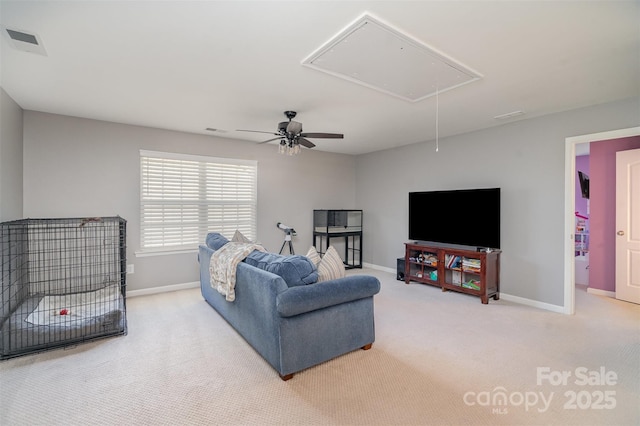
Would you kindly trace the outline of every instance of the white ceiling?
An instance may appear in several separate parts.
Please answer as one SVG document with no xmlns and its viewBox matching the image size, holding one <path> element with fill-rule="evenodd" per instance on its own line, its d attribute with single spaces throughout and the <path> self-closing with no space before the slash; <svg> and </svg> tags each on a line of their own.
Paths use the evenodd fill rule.
<svg viewBox="0 0 640 426">
<path fill-rule="evenodd" d="M 344 133 L 345 139 L 312 139 L 318 150 L 351 154 L 365 153 L 435 139 L 436 97 L 410 102 L 301 65 L 302 61 L 366 12 L 482 75 L 481 79 L 439 95 L 439 138 L 464 133 L 509 122 L 640 95 L 640 1 L 342 1 L 117 1 L 0 1 L 0 25 L 38 35 L 44 46 L 47 56 L 17 50 L 2 36 L 0 78 L 2 88 L 24 109 L 253 141 L 266 140 L 268 135 L 234 131 L 241 128 L 275 132 L 285 110 L 296 110 L 306 132 Z M 500 121 L 492 117 L 518 110 L 526 114 Z M 206 132 L 206 127 L 221 129 L 227 133 Z M 398 64 L 386 63 L 390 71 Z"/>
</svg>

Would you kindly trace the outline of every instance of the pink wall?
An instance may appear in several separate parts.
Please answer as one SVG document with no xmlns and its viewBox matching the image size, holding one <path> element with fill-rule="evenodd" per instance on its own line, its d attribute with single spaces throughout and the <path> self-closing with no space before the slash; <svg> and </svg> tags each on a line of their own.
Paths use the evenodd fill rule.
<svg viewBox="0 0 640 426">
<path fill-rule="evenodd" d="M 589 259 L 589 286 L 594 289 L 615 292 L 615 195 L 616 152 L 626 150 L 640 148 L 640 136 L 590 143 L 590 216 L 589 222 L 590 234 Z"/>
</svg>

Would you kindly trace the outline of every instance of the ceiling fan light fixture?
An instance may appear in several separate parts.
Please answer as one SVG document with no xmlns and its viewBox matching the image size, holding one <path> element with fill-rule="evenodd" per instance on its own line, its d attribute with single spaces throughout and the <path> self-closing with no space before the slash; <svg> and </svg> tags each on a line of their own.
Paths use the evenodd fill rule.
<svg viewBox="0 0 640 426">
<path fill-rule="evenodd" d="M 295 140 L 289 139 L 288 140 L 283 138 L 278 146 L 278 153 L 281 154 L 291 156 L 298 155 L 301 151 L 300 145 Z"/>
</svg>

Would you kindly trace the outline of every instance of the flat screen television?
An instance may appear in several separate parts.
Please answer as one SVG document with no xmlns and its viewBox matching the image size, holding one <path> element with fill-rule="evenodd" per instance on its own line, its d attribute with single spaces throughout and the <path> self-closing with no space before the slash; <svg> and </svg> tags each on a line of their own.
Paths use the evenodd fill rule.
<svg viewBox="0 0 640 426">
<path fill-rule="evenodd" d="M 582 198 L 589 199 L 589 179 L 588 175 L 587 175 L 581 171 L 578 171 L 580 185 Z"/>
<path fill-rule="evenodd" d="M 445 190 L 441 191 L 415 192 L 409 192 L 409 239 L 424 242 L 431 242 L 485 248 L 500 249 L 500 188 L 483 188 L 479 189 Z"/>
</svg>

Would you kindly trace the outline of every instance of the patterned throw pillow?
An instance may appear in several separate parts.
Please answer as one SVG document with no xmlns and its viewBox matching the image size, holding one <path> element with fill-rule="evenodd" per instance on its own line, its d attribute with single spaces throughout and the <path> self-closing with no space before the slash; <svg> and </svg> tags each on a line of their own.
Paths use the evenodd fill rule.
<svg viewBox="0 0 640 426">
<path fill-rule="evenodd" d="M 321 258 L 316 249 L 314 246 L 311 246 L 308 251 L 306 255 L 316 267 L 317 268 L 321 260 Z"/>
<path fill-rule="evenodd" d="M 329 246 L 329 247 L 322 258 L 318 266 L 318 282 L 326 281 L 341 278 L 345 276 L 345 269 L 343 261 L 337 251 L 333 246 Z"/>
</svg>

